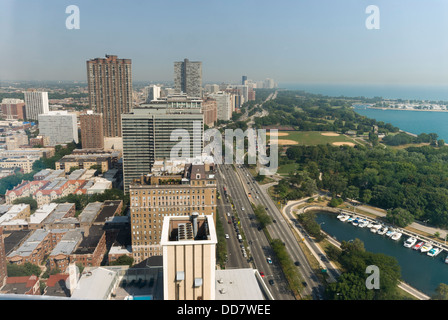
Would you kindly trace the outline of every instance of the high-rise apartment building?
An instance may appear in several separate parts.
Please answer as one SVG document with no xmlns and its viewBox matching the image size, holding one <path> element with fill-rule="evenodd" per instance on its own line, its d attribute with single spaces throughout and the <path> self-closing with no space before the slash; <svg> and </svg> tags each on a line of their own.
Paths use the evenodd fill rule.
<svg viewBox="0 0 448 320">
<path fill-rule="evenodd" d="M 189 216 L 164 216 L 161 244 L 163 248 L 163 270 L 164 300 L 215 300 L 216 256 L 216 250 L 217 238 L 213 220 L 211 216 L 200 216 L 196 213 L 193 213 Z"/>
<path fill-rule="evenodd" d="M 127 193 L 129 185 L 133 180 L 151 171 L 152 166 L 155 160 L 170 159 L 172 155 L 171 152 L 182 140 L 183 145 L 188 152 L 184 157 L 193 157 L 202 153 L 203 149 L 203 132 L 204 116 L 201 109 L 201 100 L 197 100 L 181 96 L 174 96 L 158 100 L 151 103 L 141 105 L 130 113 L 122 114 L 123 158 L 124 190 Z M 177 136 L 181 136 L 183 134 L 188 136 L 187 142 Z M 183 157 L 182 152 L 175 157 Z"/>
<path fill-rule="evenodd" d="M 217 121 L 217 101 L 209 97 L 208 97 L 204 99 L 203 98 L 202 106 L 202 110 L 204 117 L 204 124 L 208 126 L 208 127 L 212 127 L 214 126 L 216 121 Z"/>
<path fill-rule="evenodd" d="M 25 120 L 26 118 L 26 111 L 25 104 L 24 100 L 18 99 L 9 99 L 7 98 L 2 100 L 1 105 L 1 111 L 0 109 L 3 118 L 7 120 Z"/>
<path fill-rule="evenodd" d="M 151 101 L 159 99 L 161 96 L 161 87 L 156 85 L 151 85 L 147 87 L 145 87 L 145 94 L 146 98 L 145 99 L 146 103 L 150 103 Z"/>
<path fill-rule="evenodd" d="M 242 85 L 246 85 L 247 83 L 247 76 L 243 75 L 242 78 Z"/>
<path fill-rule="evenodd" d="M 104 147 L 103 122 L 103 118 L 102 114 L 95 113 L 91 112 L 87 112 L 86 114 L 82 114 L 79 116 L 80 120 L 81 137 L 82 149 L 103 149 Z"/>
<path fill-rule="evenodd" d="M 78 134 L 77 119 L 76 114 L 65 111 L 51 111 L 46 114 L 41 114 L 38 116 L 39 124 L 39 134 L 49 137 L 50 145 L 55 145 L 69 143 L 73 142 L 78 143 Z"/>
<path fill-rule="evenodd" d="M 188 216 L 196 212 L 200 216 L 212 216 L 211 222 L 215 220 L 217 202 L 215 168 L 214 164 L 194 164 L 190 163 L 184 165 L 184 169 L 178 173 L 169 174 L 165 172 L 143 175 L 129 186 L 130 200 L 130 215 L 132 235 L 132 249 L 134 261 L 138 263 L 154 255 L 162 255 L 161 237 L 164 217 L 183 216 Z"/>
<path fill-rule="evenodd" d="M 191 97 L 202 97 L 202 62 L 194 62 L 184 58 L 184 61 L 174 62 L 174 80 L 176 93 L 184 93 Z"/>
<path fill-rule="evenodd" d="M 87 70 L 89 102 L 92 109 L 97 113 L 103 113 L 103 128 L 105 137 L 121 137 L 121 115 L 132 110 L 132 82 L 131 59 L 119 59 L 114 55 L 106 55 L 106 58 L 98 58 L 87 61 Z"/>
<path fill-rule="evenodd" d="M 38 114 L 47 114 L 49 111 L 49 107 L 48 92 L 42 92 L 34 90 L 28 90 L 23 92 L 25 100 L 26 118 L 28 120 L 38 120 Z"/>
<path fill-rule="evenodd" d="M 227 121 L 231 119 L 233 111 L 234 111 L 232 97 L 230 93 L 220 91 L 209 95 L 212 99 L 216 100 L 217 104 L 217 119 Z"/>
</svg>

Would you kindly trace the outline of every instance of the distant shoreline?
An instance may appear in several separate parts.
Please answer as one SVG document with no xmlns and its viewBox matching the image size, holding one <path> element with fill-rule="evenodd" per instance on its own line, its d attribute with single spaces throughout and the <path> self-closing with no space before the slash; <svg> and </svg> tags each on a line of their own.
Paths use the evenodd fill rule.
<svg viewBox="0 0 448 320">
<path fill-rule="evenodd" d="M 409 109 L 393 108 L 375 107 L 368 107 L 366 109 L 386 110 L 390 110 L 405 111 L 410 111 L 433 112 L 448 112 L 448 110 L 431 110 L 423 109 L 425 110 L 419 109 Z"/>
</svg>

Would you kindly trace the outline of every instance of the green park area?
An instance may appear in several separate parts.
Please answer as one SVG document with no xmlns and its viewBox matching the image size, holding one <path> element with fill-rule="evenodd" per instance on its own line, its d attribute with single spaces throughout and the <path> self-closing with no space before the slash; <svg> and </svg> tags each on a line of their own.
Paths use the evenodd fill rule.
<svg viewBox="0 0 448 320">
<path fill-rule="evenodd" d="M 306 145 L 308 146 L 325 144 L 354 146 L 355 144 L 360 143 L 353 139 L 344 135 L 333 132 L 305 131 L 279 131 L 277 139 L 280 146 Z M 299 165 L 294 161 L 291 161 L 281 156 L 277 173 L 283 175 L 287 175 L 291 172 L 293 172 L 298 169 Z"/>
<path fill-rule="evenodd" d="M 355 140 L 344 135 L 333 132 L 306 131 L 279 131 L 277 137 L 279 145 L 312 145 L 327 144 L 340 145 L 345 144 L 351 146 L 355 145 L 357 143 Z M 268 130 L 267 134 L 270 132 Z"/>
</svg>

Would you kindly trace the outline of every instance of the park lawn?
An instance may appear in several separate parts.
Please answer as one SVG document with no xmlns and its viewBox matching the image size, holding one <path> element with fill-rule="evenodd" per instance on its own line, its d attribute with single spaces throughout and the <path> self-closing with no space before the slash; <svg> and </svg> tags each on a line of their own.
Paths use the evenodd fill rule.
<svg viewBox="0 0 448 320">
<path fill-rule="evenodd" d="M 299 164 L 295 163 L 286 163 L 288 164 L 279 165 L 277 172 L 278 174 L 283 175 L 287 175 L 291 172 L 295 172 L 299 167 Z"/>
</svg>

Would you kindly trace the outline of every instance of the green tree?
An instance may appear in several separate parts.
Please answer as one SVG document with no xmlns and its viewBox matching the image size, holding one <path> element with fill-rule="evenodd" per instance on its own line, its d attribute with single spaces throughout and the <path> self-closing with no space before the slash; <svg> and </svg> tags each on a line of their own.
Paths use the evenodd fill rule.
<svg viewBox="0 0 448 320">
<path fill-rule="evenodd" d="M 38 276 L 40 275 L 42 271 L 39 266 L 27 262 L 22 265 L 12 264 L 7 264 L 7 274 L 9 277 L 28 276 L 34 275 Z"/>
<path fill-rule="evenodd" d="M 344 191 L 344 192 L 342 196 L 345 199 L 353 199 L 355 200 L 359 198 L 359 188 L 355 186 L 351 185 Z"/>
<path fill-rule="evenodd" d="M 362 192 L 362 199 L 361 197 L 362 202 L 367 204 L 368 203 L 369 203 L 372 197 L 372 191 L 368 189 L 367 189 Z"/>
<path fill-rule="evenodd" d="M 264 206 L 260 204 L 254 208 L 254 213 L 256 217 L 262 228 L 264 228 L 271 223 L 272 223 L 272 219 L 267 213 Z"/>
<path fill-rule="evenodd" d="M 114 261 L 110 263 L 111 266 L 122 265 L 127 265 L 132 266 L 134 262 L 134 260 L 133 258 L 126 255 L 123 255 L 119 257 Z"/>
<path fill-rule="evenodd" d="M 438 287 L 436 288 L 435 293 L 432 297 L 433 300 L 448 300 L 448 285 L 443 283 L 440 283 Z"/>
<path fill-rule="evenodd" d="M 36 200 L 31 197 L 20 197 L 22 198 L 18 198 L 13 201 L 13 204 L 29 204 L 30 206 L 30 211 L 33 212 L 37 209 L 38 205 Z"/>
<path fill-rule="evenodd" d="M 390 223 L 392 223 L 397 226 L 403 228 L 409 225 L 414 221 L 414 217 L 408 210 L 401 208 L 395 208 L 395 209 L 387 211 L 386 218 Z"/>
<path fill-rule="evenodd" d="M 375 294 L 373 290 L 368 290 L 365 283 L 365 278 L 355 273 L 344 273 L 339 277 L 338 281 L 329 285 L 327 291 L 327 295 L 329 299 L 336 300 L 373 300 Z"/>
</svg>

